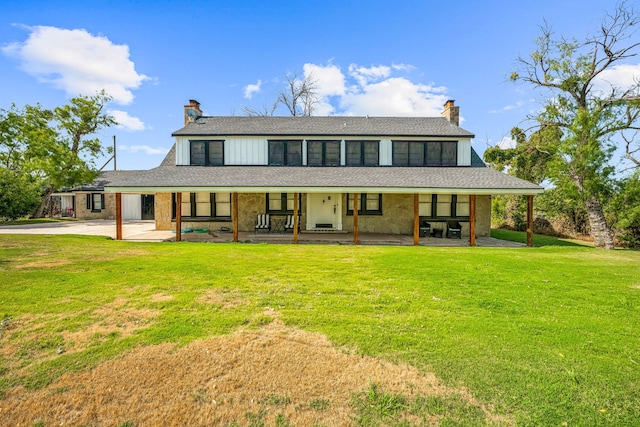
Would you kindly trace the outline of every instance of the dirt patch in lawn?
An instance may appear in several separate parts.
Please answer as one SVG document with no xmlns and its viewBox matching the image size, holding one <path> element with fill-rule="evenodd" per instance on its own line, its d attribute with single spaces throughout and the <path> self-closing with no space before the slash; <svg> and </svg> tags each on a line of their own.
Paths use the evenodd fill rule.
<svg viewBox="0 0 640 427">
<path fill-rule="evenodd" d="M 17 263 L 14 267 L 15 269 L 38 268 L 47 268 L 58 267 L 66 265 L 71 264 L 71 262 L 66 260 L 62 260 L 48 261 L 44 260 L 42 261 L 38 261 L 22 262 L 22 260 L 18 260 L 14 261 Z"/>
<path fill-rule="evenodd" d="M 248 304 L 248 301 L 240 297 L 234 292 L 227 292 L 213 289 L 209 289 L 202 294 L 196 301 L 203 304 L 217 305 L 224 309 L 228 309 L 237 307 Z"/>
<path fill-rule="evenodd" d="M 91 345 L 115 337 L 120 338 L 130 336 L 137 330 L 150 326 L 160 312 L 156 310 L 125 307 L 127 301 L 121 297 L 101 307 L 88 314 L 93 321 L 73 330 L 55 331 L 55 324 L 63 324 L 69 314 L 63 313 L 52 315 L 23 315 L 16 319 L 6 319 L 1 322 L 6 323 L 6 327 L 0 327 L 0 338 L 4 338 L 0 350 L 0 358 L 5 358 L 4 366 L 11 369 L 18 369 L 24 359 L 39 363 L 46 360 L 50 360 L 63 353 L 69 353 L 82 350 Z M 12 339 L 19 334 L 19 339 Z"/>
<path fill-rule="evenodd" d="M 480 407 L 465 390 L 446 387 L 433 374 L 424 374 L 409 365 L 399 365 L 337 349 L 323 336 L 288 327 L 276 319 L 259 330 L 246 330 L 227 336 L 197 341 L 181 348 L 168 344 L 140 348 L 119 359 L 108 361 L 89 371 L 66 374 L 46 388 L 30 392 L 20 387 L 10 390 L 0 402 L 0 417 L 6 425 L 32 425 L 41 421 L 45 426 L 54 425 L 118 426 L 128 421 L 135 426 L 224 426 L 237 425 L 346 426 L 354 424 L 353 395 L 369 389 L 374 382 L 384 392 L 415 396 L 449 396 L 455 393 L 471 406 Z M 510 424 L 482 409 L 489 423 Z M 438 417 L 426 420 L 437 426 Z"/>
</svg>

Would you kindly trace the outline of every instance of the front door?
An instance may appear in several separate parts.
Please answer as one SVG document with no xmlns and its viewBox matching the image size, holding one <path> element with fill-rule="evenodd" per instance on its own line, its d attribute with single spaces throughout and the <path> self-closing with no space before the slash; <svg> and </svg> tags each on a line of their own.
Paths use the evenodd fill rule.
<svg viewBox="0 0 640 427">
<path fill-rule="evenodd" d="M 141 220 L 154 220 L 154 194 L 142 194 L 141 197 Z"/>
<path fill-rule="evenodd" d="M 307 221 L 306 230 L 342 230 L 342 195 L 339 193 L 319 193 L 317 194 L 311 193 L 307 195 Z"/>
</svg>

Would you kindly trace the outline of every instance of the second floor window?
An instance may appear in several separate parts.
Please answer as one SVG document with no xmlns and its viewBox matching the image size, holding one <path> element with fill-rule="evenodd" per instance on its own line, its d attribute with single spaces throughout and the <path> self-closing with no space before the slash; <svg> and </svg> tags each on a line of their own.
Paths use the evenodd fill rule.
<svg viewBox="0 0 640 427">
<path fill-rule="evenodd" d="M 307 166 L 340 166 L 340 141 L 307 141 Z"/>
<path fill-rule="evenodd" d="M 190 165 L 203 166 L 219 166 L 224 165 L 224 145 L 223 141 L 190 141 Z"/>
<path fill-rule="evenodd" d="M 393 141 L 393 158 L 392 162 L 394 166 L 457 166 L 457 142 L 453 141 Z"/>
<path fill-rule="evenodd" d="M 352 141 L 346 140 L 346 166 L 379 166 L 379 141 Z"/>
<path fill-rule="evenodd" d="M 268 143 L 269 156 L 268 163 L 273 166 L 302 166 L 302 140 L 269 140 Z"/>
</svg>

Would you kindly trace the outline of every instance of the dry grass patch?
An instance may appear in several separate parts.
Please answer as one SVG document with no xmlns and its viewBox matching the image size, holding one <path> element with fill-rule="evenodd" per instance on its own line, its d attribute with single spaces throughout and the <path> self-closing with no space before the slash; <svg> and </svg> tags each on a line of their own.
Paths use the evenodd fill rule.
<svg viewBox="0 0 640 427">
<path fill-rule="evenodd" d="M 216 289 L 209 289 L 195 300 L 199 303 L 219 306 L 224 309 L 230 309 L 249 304 L 248 301 L 240 297 L 234 292 L 227 292 Z"/>
<path fill-rule="evenodd" d="M 169 344 L 139 348 L 121 359 L 108 361 L 89 371 L 65 374 L 46 388 L 31 392 L 19 387 L 9 391 L 0 403 L 0 413 L 8 425 L 30 425 L 41 420 L 46 425 L 118 425 L 130 419 L 135 426 L 174 426 L 247 425 L 259 419 L 270 425 L 278 424 L 278 420 L 297 425 L 345 426 L 354 424 L 353 396 L 366 390 L 374 384 L 388 392 L 410 396 L 459 396 L 471 405 L 478 406 L 466 390 L 444 386 L 433 374 L 423 374 L 411 366 L 395 364 L 338 350 L 323 336 L 284 326 L 282 322 L 276 320 L 259 330 L 245 330 L 229 336 L 197 341 L 179 349 Z M 438 417 L 432 417 L 431 422 L 437 425 Z M 485 411 L 489 423 L 493 416 Z M 506 421 L 494 418 L 499 423 Z"/>
<path fill-rule="evenodd" d="M 154 302 L 161 302 L 170 301 L 174 299 L 174 296 L 164 293 L 158 293 L 151 296 L 151 301 Z"/>
<path fill-rule="evenodd" d="M 46 260 L 38 261 L 22 262 L 18 261 L 14 267 L 16 269 L 39 268 L 49 268 L 58 267 L 71 264 L 68 260 L 59 259 L 57 260 L 52 260 L 50 261 Z"/>
<path fill-rule="evenodd" d="M 1 336 L 0 355 L 5 361 L 5 367 L 18 369 L 21 375 L 26 373 L 20 367 L 25 359 L 37 364 L 57 357 L 62 354 L 81 351 L 93 344 L 104 341 L 110 336 L 125 337 L 130 336 L 137 330 L 150 326 L 160 312 L 156 310 L 130 308 L 124 307 L 126 300 L 118 299 L 113 302 L 105 305 L 87 314 L 93 321 L 76 330 L 60 330 L 54 325 L 63 325 L 67 319 L 80 313 L 63 313 L 52 315 L 24 315 L 10 321 L 3 330 Z"/>
</svg>

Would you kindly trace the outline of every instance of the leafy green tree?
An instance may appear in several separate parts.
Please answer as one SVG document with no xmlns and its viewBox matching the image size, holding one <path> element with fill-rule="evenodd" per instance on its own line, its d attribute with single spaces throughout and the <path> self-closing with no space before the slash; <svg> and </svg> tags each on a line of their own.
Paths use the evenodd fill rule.
<svg viewBox="0 0 640 427">
<path fill-rule="evenodd" d="M 617 232 L 618 238 L 628 246 L 635 248 L 640 248 L 640 171 L 636 171 L 633 175 L 627 177 L 620 181 L 618 190 L 608 206 L 607 212 Z"/>
<path fill-rule="evenodd" d="M 14 220 L 25 216 L 31 213 L 40 204 L 41 198 L 39 182 L 32 176 L 8 169 L 4 167 L 0 167 L 0 218 L 6 220 Z"/>
<path fill-rule="evenodd" d="M 601 75 L 625 60 L 635 55 L 634 51 L 640 44 L 633 37 L 640 20 L 633 9 L 623 3 L 618 5 L 613 15 L 606 16 L 597 32 L 581 41 L 555 36 L 548 25 L 542 27 L 536 50 L 527 58 L 518 58 L 518 71 L 511 74 L 511 80 L 531 84 L 536 88 L 546 90 L 546 98 L 542 112 L 534 118 L 541 128 L 554 127 L 562 130 L 562 138 L 558 140 L 553 158 L 548 165 L 547 171 L 554 186 L 583 203 L 589 219 L 590 230 L 596 246 L 610 249 L 614 247 L 612 228 L 604 214 L 604 206 L 614 190 L 613 167 L 610 162 L 616 147 L 612 138 L 625 130 L 637 129 L 640 112 L 640 80 L 625 88 L 603 83 Z"/>
<path fill-rule="evenodd" d="M 38 183 L 41 187 L 42 199 L 33 216 L 41 217 L 51 194 L 65 187 L 72 187 L 93 181 L 98 174 L 94 161 L 105 152 L 110 152 L 111 148 L 104 149 L 99 139 L 91 136 L 117 123 L 115 119 L 103 111 L 107 102 L 111 100 L 110 96 L 102 91 L 92 96 L 80 96 L 70 99 L 68 104 L 49 110 L 42 108 L 39 104 L 18 109 L 14 104 L 8 111 L 0 111 L 0 166 L 21 176 L 28 177 L 29 182 Z"/>
<path fill-rule="evenodd" d="M 548 179 L 547 165 L 555 153 L 555 147 L 562 134 L 557 127 L 545 127 L 533 133 L 528 137 L 522 129 L 513 128 L 510 135 L 515 142 L 514 148 L 502 148 L 496 145 L 485 150 L 484 159 L 491 167 L 529 181 L 539 184 Z M 494 196 L 492 206 L 492 223 L 498 226 L 507 225 L 512 228 L 523 231 L 526 227 L 526 197 L 512 195 Z"/>
</svg>

